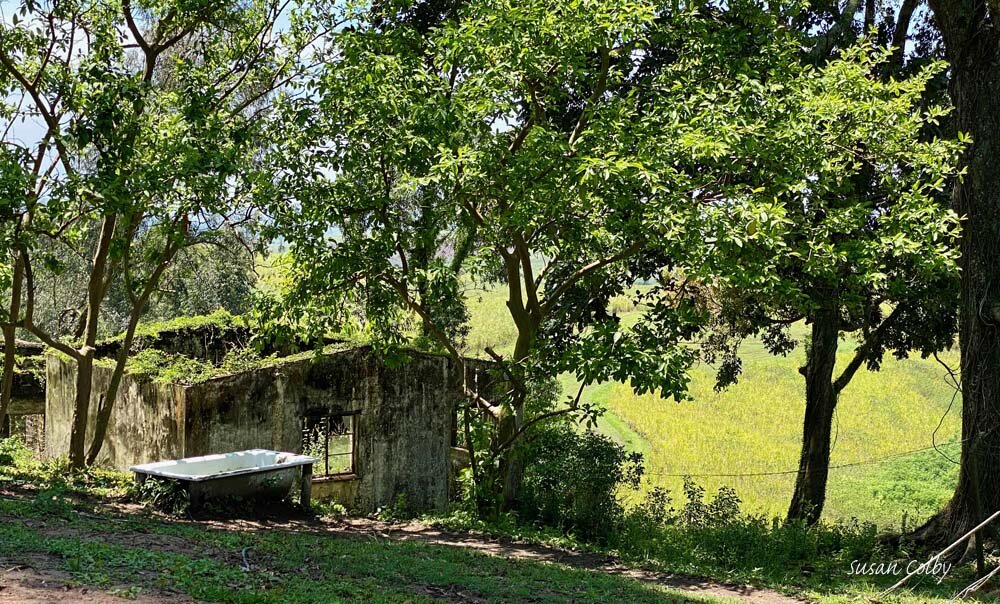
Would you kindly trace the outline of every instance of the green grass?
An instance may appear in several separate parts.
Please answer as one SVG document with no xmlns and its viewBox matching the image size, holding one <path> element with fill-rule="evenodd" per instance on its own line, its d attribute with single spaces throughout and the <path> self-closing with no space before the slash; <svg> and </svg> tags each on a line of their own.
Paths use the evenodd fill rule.
<svg viewBox="0 0 1000 604">
<path fill-rule="evenodd" d="M 888 360 L 879 373 L 860 372 L 840 396 L 835 424 L 831 465 L 848 467 L 832 468 L 824 517 L 828 520 L 857 518 L 899 528 L 905 515 L 910 526 L 929 517 L 945 503 L 957 478 L 957 467 L 935 451 L 899 457 L 880 463 L 869 463 L 933 445 L 931 437 L 948 408 L 953 393 L 939 374 L 935 383 L 933 360 Z M 803 360 L 801 350 L 786 358 L 748 354 L 744 361 L 744 375 L 740 383 L 721 393 L 713 391 L 714 377 L 710 368 L 700 367 L 692 374 L 691 402 L 665 401 L 654 395 L 637 396 L 626 385 L 614 384 L 605 402 L 614 413 L 652 444 L 647 460 L 650 483 L 676 490 L 683 480 L 670 474 L 746 474 L 793 471 L 797 468 L 804 408 L 802 379 L 796 370 Z M 750 511 L 777 516 L 785 511 L 795 478 L 793 474 L 770 476 L 701 476 L 696 479 L 710 490 L 726 484 L 735 488 Z M 959 439 L 960 422 L 956 405 L 946 417 L 935 437 L 939 444 Z M 954 457 L 959 447 L 951 444 L 941 449 Z M 851 352 L 843 351 L 838 362 L 846 362 Z"/>
<path fill-rule="evenodd" d="M 497 602 L 716 602 L 631 578 L 507 555 L 494 556 L 468 549 L 336 531 L 336 524 L 317 522 L 253 530 L 220 521 L 209 525 L 139 512 L 111 513 L 106 503 L 128 497 L 130 477 L 107 469 L 70 472 L 61 462 L 38 462 L 15 440 L 0 441 L 0 483 L 9 494 L 0 494 L 0 560 L 13 565 L 28 560 L 38 569 L 38 555 L 50 556 L 44 566 L 69 574 L 71 585 L 88 586 L 135 597 L 153 589 L 185 594 L 203 601 L 248 604 L 367 601 L 380 602 L 482 601 Z M 709 577 L 722 582 L 756 584 L 806 596 L 818 602 L 864 602 L 895 579 L 891 577 L 853 577 L 847 574 L 851 560 L 882 561 L 925 555 L 890 549 L 878 544 L 874 527 L 858 525 L 821 526 L 811 530 L 744 516 L 733 516 L 721 523 L 674 523 L 651 525 L 637 518 L 623 525 L 617 554 L 626 562 L 676 574 Z M 465 529 L 598 551 L 596 546 L 519 524 L 491 524 L 459 513 L 435 522 L 453 530 Z M 940 586 L 923 578 L 912 593 L 879 601 L 907 604 L 942 601 L 972 580 L 967 564 Z M 242 552 L 248 552 L 252 569 L 242 569 Z M 459 538 L 462 542 L 483 540 L 474 536 Z"/>
<path fill-rule="evenodd" d="M 210 525 L 137 511 L 109 512 L 108 501 L 121 501 L 128 488 L 126 475 L 108 471 L 68 473 L 56 464 L 38 463 L 13 441 L 0 441 L 0 450 L 15 462 L 0 466 L 0 484 L 16 489 L 0 496 L 0 560 L 13 567 L 25 562 L 44 575 L 49 568 L 69 576 L 69 586 L 85 586 L 135 598 L 153 590 L 187 595 L 200 601 L 249 604 L 341 602 L 416 603 L 446 601 L 572 603 L 687 603 L 732 601 L 681 592 L 656 583 L 591 569 L 517 557 L 501 547 L 493 555 L 465 548 L 342 530 L 336 523 L 302 518 L 290 523 L 248 529 L 245 524 L 214 521 Z M 622 536 L 634 547 L 619 553 L 625 561 L 674 574 L 709 577 L 718 581 L 768 586 L 824 604 L 870 601 L 895 578 L 849 576 L 850 562 L 904 559 L 914 554 L 884 548 L 876 543 L 873 526 L 822 526 L 811 530 L 745 517 L 734 518 L 722 524 L 674 524 L 656 527 L 627 523 Z M 889 603 L 943 602 L 972 579 L 969 565 L 956 569 L 942 585 L 924 578 L 914 582 L 914 591 L 878 601 Z M 509 530 L 456 514 L 450 525 L 445 518 L 437 522 L 453 530 L 467 527 L 507 535 Z M 552 536 L 550 532 L 519 531 L 521 539 L 540 541 Z M 460 543 L 488 540 L 473 536 L 458 538 Z"/>
<path fill-rule="evenodd" d="M 660 485 L 677 494 L 683 478 L 669 475 L 742 474 L 797 470 L 804 406 L 804 381 L 798 370 L 805 358 L 801 344 L 789 357 L 775 357 L 753 340 L 741 349 L 744 367 L 740 383 L 721 393 L 714 391 L 714 369 L 703 365 L 693 369 L 690 391 L 693 400 L 679 403 L 653 395 L 637 396 L 624 384 L 599 384 L 588 389 L 584 396 L 608 409 L 597 430 L 645 456 L 648 478 L 645 489 Z M 859 371 L 839 400 L 831 464 L 840 465 L 878 460 L 932 445 L 932 435 L 944 416 L 935 442 L 946 443 L 959 439 L 961 400 L 956 400 L 946 416 L 954 391 L 945 381 L 946 372 L 935 360 L 914 358 L 903 360 L 887 359 L 880 372 Z M 932 451 L 873 464 L 865 463 L 832 470 L 824 518 L 830 522 L 855 518 L 876 523 L 881 527 L 915 526 L 945 504 L 957 479 L 957 465 Z M 794 475 L 727 477 L 698 476 L 697 481 L 711 492 L 724 484 L 735 488 L 750 512 L 782 516 L 790 499 Z M 473 353 L 489 344 L 499 352 L 509 351 L 514 334 L 500 291 L 475 291 L 469 297 L 473 323 L 467 347 Z M 619 299 L 614 302 L 625 323 L 634 322 L 642 312 Z M 844 364 L 853 352 L 853 342 L 843 341 L 837 363 Z M 572 376 L 561 376 L 564 391 L 575 391 L 576 383 Z M 953 367 L 957 367 L 957 352 L 946 352 L 941 358 Z M 951 445 L 941 449 L 954 458 L 959 447 Z M 795 336 L 805 337 L 805 325 L 795 325 Z"/>
<path fill-rule="evenodd" d="M 368 601 L 373 602 L 487 601 L 494 602 L 692 602 L 696 598 L 626 578 L 552 564 L 490 556 L 456 548 L 379 538 L 350 538 L 281 529 L 262 531 L 226 530 L 139 516 L 109 517 L 102 501 L 125 494 L 127 479 L 115 473 L 70 473 L 59 463 L 42 464 L 0 443 L 0 484 L 36 493 L 35 497 L 0 498 L 0 559 L 19 559 L 38 554 L 52 555 L 76 583 L 133 594 L 152 588 L 172 589 L 204 601 L 247 603 Z M 824 603 L 877 601 L 911 603 L 944 601 L 970 580 L 968 566 L 941 586 L 924 579 L 915 593 L 885 600 L 876 594 L 893 580 L 846 576 L 854 557 L 877 561 L 910 553 L 880 550 L 872 528 L 832 524 L 855 517 L 885 527 L 917 524 L 947 501 L 956 479 L 957 467 L 933 450 L 901 457 L 897 454 L 927 446 L 943 415 L 937 443 L 958 439 L 960 400 L 945 417 L 953 393 L 944 380 L 944 370 L 932 360 L 911 359 L 903 361 L 888 360 L 880 373 L 860 372 L 841 397 L 832 462 L 836 465 L 887 459 L 884 463 L 862 463 L 832 470 L 823 525 L 812 532 L 744 517 L 718 527 L 666 526 L 646 531 L 638 524 L 629 550 L 618 551 L 627 561 L 670 572 L 706 576 L 722 581 L 745 581 L 800 593 Z M 667 487 L 681 505 L 679 474 L 735 474 L 795 470 L 803 413 L 802 348 L 786 358 L 775 358 L 753 341 L 744 348 L 744 374 L 738 386 L 716 394 L 711 367 L 698 366 L 692 374 L 692 401 L 680 403 L 635 394 L 624 384 L 601 384 L 588 389 L 586 397 L 608 408 L 597 429 L 645 456 L 648 475 L 644 488 Z M 465 352 L 476 354 L 488 346 L 509 355 L 514 333 L 500 292 L 473 292 L 468 300 L 474 321 Z M 697 477 L 710 493 L 722 485 L 735 486 L 746 511 L 771 516 L 783 514 L 791 493 L 792 475 L 744 477 Z M 641 311 L 618 299 L 614 304 L 627 323 L 635 320 Z M 100 500 L 81 515 L 78 494 Z M 241 569 L 242 551 L 251 552 L 252 571 Z M 577 386 L 571 375 L 559 377 L 567 393 Z M 840 362 L 845 362 L 854 346 L 844 342 Z M 163 545 L 163 538 L 177 538 L 183 546 Z M 955 353 L 942 357 L 954 367 Z"/>
<path fill-rule="evenodd" d="M 711 601 L 626 578 L 552 564 L 486 555 L 464 549 L 368 536 L 323 535 L 274 529 L 261 531 L 207 530 L 204 526 L 145 518 L 81 516 L 69 508 L 57 517 L 36 501 L 0 498 L 0 558 L 10 561 L 41 554 L 57 557 L 60 569 L 70 575 L 75 583 L 137 596 L 150 588 L 182 593 L 202 601 L 247 604 L 341 602 L 402 603 L 452 601 L 605 603 L 613 600 L 640 603 L 683 603 Z M 250 562 L 250 571 L 243 568 L 243 553 Z M 16 519 L 33 521 L 31 527 Z"/>
</svg>

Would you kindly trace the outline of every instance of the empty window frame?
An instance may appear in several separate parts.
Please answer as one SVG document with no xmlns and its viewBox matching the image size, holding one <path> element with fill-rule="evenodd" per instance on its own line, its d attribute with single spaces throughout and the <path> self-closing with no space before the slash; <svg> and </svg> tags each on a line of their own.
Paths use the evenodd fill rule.
<svg viewBox="0 0 1000 604">
<path fill-rule="evenodd" d="M 320 460 L 314 467 L 314 477 L 320 478 L 325 477 L 351 475 L 356 474 L 356 432 L 358 412 L 346 413 L 311 415 L 304 418 L 302 451 L 306 454 L 316 457 Z"/>
</svg>

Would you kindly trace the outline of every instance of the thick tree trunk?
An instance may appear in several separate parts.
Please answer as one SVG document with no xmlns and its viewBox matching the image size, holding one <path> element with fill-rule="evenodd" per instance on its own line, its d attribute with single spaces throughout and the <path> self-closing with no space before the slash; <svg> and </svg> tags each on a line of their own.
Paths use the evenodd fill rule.
<svg viewBox="0 0 1000 604">
<path fill-rule="evenodd" d="M 968 172 L 952 193 L 954 210 L 965 219 L 961 248 L 962 257 L 960 323 L 961 373 L 963 405 L 961 466 L 958 484 L 950 504 L 916 533 L 915 537 L 923 543 L 938 544 L 950 540 L 976 525 L 984 516 L 1000 509 L 1000 349 L 1000 37 L 993 28 L 963 28 L 962 17 L 972 18 L 938 2 L 932 2 L 938 21 L 942 23 L 953 75 L 951 94 L 955 104 L 958 129 L 972 135 L 972 144 L 963 157 Z"/>
<path fill-rule="evenodd" d="M 806 381 L 806 406 L 800 462 L 793 495 L 788 514 L 788 521 L 800 521 L 812 526 L 818 521 L 824 506 L 829 467 L 832 420 L 837 401 L 837 394 L 833 382 L 839 335 L 839 321 L 836 306 L 822 310 L 814 317 L 812 327 L 812 339 L 803 373 Z"/>
</svg>

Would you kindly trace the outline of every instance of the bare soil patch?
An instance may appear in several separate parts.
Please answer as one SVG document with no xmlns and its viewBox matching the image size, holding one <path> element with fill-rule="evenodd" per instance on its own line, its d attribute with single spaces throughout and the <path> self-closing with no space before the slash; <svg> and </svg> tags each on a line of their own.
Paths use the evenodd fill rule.
<svg viewBox="0 0 1000 604">
<path fill-rule="evenodd" d="M 105 590 L 77 585 L 67 574 L 59 570 L 61 562 L 57 557 L 42 555 L 32 555 L 27 559 L 15 561 L 0 558 L 0 603 L 5 604 L 142 604 L 191 604 L 195 601 L 181 594 L 170 594 L 144 587 L 122 586 Z"/>
</svg>

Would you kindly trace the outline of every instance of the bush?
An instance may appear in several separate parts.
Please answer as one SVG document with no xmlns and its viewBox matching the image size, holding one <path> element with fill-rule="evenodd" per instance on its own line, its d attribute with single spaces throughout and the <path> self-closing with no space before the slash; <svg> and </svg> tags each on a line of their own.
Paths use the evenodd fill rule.
<svg viewBox="0 0 1000 604">
<path fill-rule="evenodd" d="M 14 466 L 20 458 L 24 457 L 29 454 L 26 448 L 19 438 L 14 437 L 4 439 L 0 439 L 0 466 Z"/>
<path fill-rule="evenodd" d="M 130 499 L 166 513 L 179 516 L 188 514 L 190 510 L 190 500 L 188 491 L 177 481 L 161 479 L 157 477 L 150 477 L 140 483 L 133 483 L 129 493 Z"/>
<path fill-rule="evenodd" d="M 827 583 L 839 580 L 852 560 L 885 559 L 893 555 L 878 544 L 875 525 L 855 522 L 810 527 L 742 512 L 740 499 L 731 487 L 723 487 L 709 500 L 704 489 L 687 477 L 684 482 L 685 503 L 678 509 L 673 508 L 670 492 L 660 488 L 653 489 L 642 502 L 629 510 L 625 517 L 623 530 L 617 534 L 613 545 L 625 559 L 655 564 L 671 571 L 702 575 L 728 574 L 741 580 L 764 580 L 777 583 L 800 584 L 811 582 Z"/>
<path fill-rule="evenodd" d="M 620 529 L 625 516 L 624 509 L 616 497 L 620 488 L 637 489 L 643 472 L 642 454 L 628 452 L 620 445 L 603 436 L 590 432 L 578 433 L 569 424 L 559 423 L 538 429 L 522 452 L 528 461 L 519 508 L 523 518 L 561 529 L 582 539 L 605 543 L 614 531 Z"/>
</svg>

